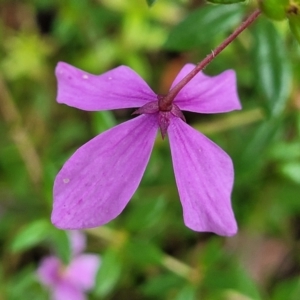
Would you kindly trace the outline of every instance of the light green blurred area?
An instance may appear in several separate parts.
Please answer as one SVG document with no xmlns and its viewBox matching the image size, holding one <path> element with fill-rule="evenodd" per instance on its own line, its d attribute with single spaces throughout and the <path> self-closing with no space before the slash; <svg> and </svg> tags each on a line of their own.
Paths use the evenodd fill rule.
<svg viewBox="0 0 300 300">
<path fill-rule="evenodd" d="M 162 141 L 159 135 L 141 185 L 125 210 L 118 218 L 105 226 L 86 231 L 88 238 L 88 252 L 98 253 L 103 258 L 95 287 L 88 295 L 88 299 L 147 300 L 157 299 L 184 300 L 246 300 L 250 299 L 275 300 L 298 300 L 300 292 L 299 260 L 300 214 L 300 47 L 291 35 L 286 21 L 272 23 L 262 17 L 247 30 L 204 70 L 208 75 L 215 75 L 227 69 L 233 69 L 237 72 L 238 90 L 243 107 L 242 111 L 216 115 L 185 114 L 189 124 L 205 134 L 223 148 L 232 157 L 235 167 L 235 184 L 233 194 L 233 206 L 240 230 L 235 237 L 225 238 L 206 233 L 194 233 L 183 225 L 181 207 L 174 178 L 168 140 Z M 254 8 L 254 3 L 226 7 L 209 5 L 203 1 L 173 0 L 157 0 L 150 9 L 145 0 L 95 0 L 79 1 L 37 0 L 25 1 L 1 0 L 0 5 L 0 299 L 49 299 L 49 293 L 38 281 L 35 271 L 42 257 L 55 252 L 66 264 L 71 257 L 65 233 L 55 228 L 50 222 L 52 203 L 52 185 L 56 174 L 68 157 L 81 145 L 96 135 L 119 123 L 131 118 L 132 109 L 100 112 L 84 112 L 56 103 L 56 83 L 54 69 L 58 61 L 65 61 L 88 72 L 99 74 L 119 65 L 127 65 L 140 74 L 157 93 L 165 93 L 184 63 L 197 63 L 212 51 Z"/>
</svg>

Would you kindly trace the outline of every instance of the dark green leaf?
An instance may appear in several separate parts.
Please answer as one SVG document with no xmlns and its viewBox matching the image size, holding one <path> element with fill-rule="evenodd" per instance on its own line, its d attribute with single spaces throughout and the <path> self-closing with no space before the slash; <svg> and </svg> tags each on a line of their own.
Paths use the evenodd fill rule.
<svg viewBox="0 0 300 300">
<path fill-rule="evenodd" d="M 198 9 L 193 12 L 184 20 L 172 30 L 165 44 L 165 48 L 178 51 L 192 49 L 200 46 L 208 42 L 218 35 L 228 32 L 242 20 L 243 12 L 243 6 L 239 5 L 219 6 L 214 6 L 208 5 Z"/>
<path fill-rule="evenodd" d="M 163 256 L 163 255 L 160 249 L 156 247 L 156 245 L 150 242 L 144 241 L 133 241 L 129 242 L 127 247 L 128 253 L 128 255 L 134 263 L 141 265 L 157 265 L 161 263 Z"/>
<path fill-rule="evenodd" d="M 206 1 L 211 3 L 218 4 L 233 4 L 243 2 L 247 1 L 245 0 L 208 0 Z"/>
<path fill-rule="evenodd" d="M 155 299 L 167 299 L 166 294 L 171 290 L 177 289 L 181 288 L 183 281 L 183 279 L 171 273 L 166 273 L 168 274 L 159 274 L 147 280 L 145 284 L 143 284 L 142 289 L 142 290 L 147 296 L 151 296 Z"/>
<path fill-rule="evenodd" d="M 284 109 L 290 93 L 291 86 L 292 74 L 290 65 L 289 56 L 284 46 L 284 42 L 272 23 L 265 19 L 260 19 L 255 26 L 253 31 L 255 40 L 254 43 L 254 61 L 253 66 L 255 69 L 257 85 L 264 97 L 266 104 L 267 111 L 274 116 L 281 114 Z"/>
<path fill-rule="evenodd" d="M 289 25 L 292 32 L 295 37 L 300 44 L 300 11 L 298 15 L 296 15 L 292 14 L 288 16 L 289 21 Z"/>
<path fill-rule="evenodd" d="M 146 0 L 149 7 L 150 5 L 150 7 L 157 1 L 155 0 Z"/>
</svg>

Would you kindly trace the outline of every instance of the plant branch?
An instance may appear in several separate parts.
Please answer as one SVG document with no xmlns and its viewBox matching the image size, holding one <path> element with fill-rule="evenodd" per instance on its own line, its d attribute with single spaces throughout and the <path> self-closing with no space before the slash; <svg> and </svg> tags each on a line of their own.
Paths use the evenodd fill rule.
<svg viewBox="0 0 300 300">
<path fill-rule="evenodd" d="M 172 103 L 174 99 L 183 87 L 198 73 L 202 70 L 220 53 L 242 32 L 252 24 L 261 13 L 259 9 L 257 9 L 229 36 L 214 50 L 203 60 L 188 74 L 177 84 L 171 89 L 167 95 L 160 100 L 160 108 L 163 110 L 168 110 Z"/>
</svg>

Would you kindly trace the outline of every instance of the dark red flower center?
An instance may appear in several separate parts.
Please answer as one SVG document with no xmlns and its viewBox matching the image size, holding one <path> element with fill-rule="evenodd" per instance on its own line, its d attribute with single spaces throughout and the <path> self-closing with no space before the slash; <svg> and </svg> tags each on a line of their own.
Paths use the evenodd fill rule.
<svg viewBox="0 0 300 300">
<path fill-rule="evenodd" d="M 175 104 L 174 103 L 166 105 L 163 101 L 164 100 L 164 96 L 160 95 L 157 96 L 158 100 L 156 101 L 152 101 L 147 103 L 132 113 L 135 114 L 151 114 L 158 113 L 158 124 L 160 128 L 161 133 L 163 140 L 165 136 L 166 136 L 168 127 L 170 125 L 170 121 L 172 117 L 176 117 L 180 118 L 184 121 L 186 121 L 184 116 L 179 107 Z"/>
</svg>

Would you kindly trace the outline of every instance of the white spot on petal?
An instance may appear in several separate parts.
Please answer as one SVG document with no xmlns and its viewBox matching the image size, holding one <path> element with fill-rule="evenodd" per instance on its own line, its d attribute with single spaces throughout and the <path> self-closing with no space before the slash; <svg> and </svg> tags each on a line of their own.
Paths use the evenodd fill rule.
<svg viewBox="0 0 300 300">
<path fill-rule="evenodd" d="M 64 180 L 63 178 L 63 182 L 66 184 L 70 182 L 70 179 L 69 178 L 65 178 Z"/>
<path fill-rule="evenodd" d="M 108 77 L 108 80 L 112 80 L 112 77 Z"/>
<path fill-rule="evenodd" d="M 89 78 L 87 74 L 85 74 L 81 77 L 84 79 L 88 79 Z"/>
</svg>

